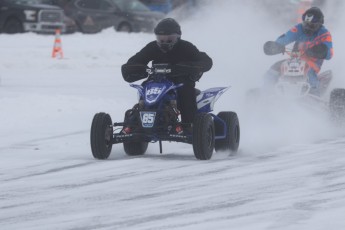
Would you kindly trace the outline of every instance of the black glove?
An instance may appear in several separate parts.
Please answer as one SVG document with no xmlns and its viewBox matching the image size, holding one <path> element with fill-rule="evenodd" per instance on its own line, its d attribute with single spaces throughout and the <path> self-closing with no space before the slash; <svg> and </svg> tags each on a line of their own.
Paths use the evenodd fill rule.
<svg viewBox="0 0 345 230">
<path fill-rule="evenodd" d="M 129 82 L 133 82 L 138 80 L 143 79 L 148 77 L 148 73 L 146 71 L 148 67 L 146 65 L 138 64 L 123 64 L 121 68 L 122 75 L 125 81 Z"/>
<path fill-rule="evenodd" d="M 328 49 L 326 45 L 322 43 L 323 44 L 316 45 L 310 48 L 305 51 L 305 54 L 310 57 L 320 59 L 325 59 L 327 57 Z"/>
<path fill-rule="evenodd" d="M 285 46 L 273 41 L 269 41 L 265 43 L 263 49 L 264 49 L 264 53 L 267 55 L 274 55 L 282 53 L 286 52 L 285 51 Z"/>
<path fill-rule="evenodd" d="M 198 81 L 201 77 L 203 73 L 202 69 L 203 68 L 194 63 L 179 63 L 175 65 L 174 65 L 172 69 L 172 76 L 175 77 L 186 77 L 193 81 Z"/>
</svg>

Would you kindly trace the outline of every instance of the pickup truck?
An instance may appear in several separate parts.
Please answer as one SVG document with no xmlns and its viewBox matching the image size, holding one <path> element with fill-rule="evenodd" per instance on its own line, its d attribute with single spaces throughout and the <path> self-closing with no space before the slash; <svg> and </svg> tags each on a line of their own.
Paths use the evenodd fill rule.
<svg viewBox="0 0 345 230">
<path fill-rule="evenodd" d="M 66 32 L 65 17 L 63 10 L 59 7 L 46 4 L 42 1 L 38 0 L 0 0 L 0 33 L 6 33 L 10 34 L 27 32 L 48 33 L 54 33 L 58 28 L 62 33 Z"/>
</svg>

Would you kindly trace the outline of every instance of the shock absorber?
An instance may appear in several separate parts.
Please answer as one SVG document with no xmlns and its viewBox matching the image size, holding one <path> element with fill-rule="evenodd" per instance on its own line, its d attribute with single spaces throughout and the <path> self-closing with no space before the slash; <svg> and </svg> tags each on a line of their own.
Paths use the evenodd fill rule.
<svg viewBox="0 0 345 230">
<path fill-rule="evenodd" d="M 172 111 L 174 114 L 175 119 L 177 119 L 174 121 L 178 122 L 180 121 L 179 116 L 180 116 L 180 112 L 177 108 L 177 101 L 175 100 L 171 100 L 171 107 L 173 111 Z M 177 124 L 175 128 L 175 130 L 177 134 L 181 134 L 183 133 L 183 129 L 181 125 L 182 124 Z"/>
<path fill-rule="evenodd" d="M 170 105 L 171 103 L 171 106 L 177 118 L 179 117 L 180 113 L 180 112 L 177 108 L 177 101 L 175 100 L 171 100 Z"/>
</svg>

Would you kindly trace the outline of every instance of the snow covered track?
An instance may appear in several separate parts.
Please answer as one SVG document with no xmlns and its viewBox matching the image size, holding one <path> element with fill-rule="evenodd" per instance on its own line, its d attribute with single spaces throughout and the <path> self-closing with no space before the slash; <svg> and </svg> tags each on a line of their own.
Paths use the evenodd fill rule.
<svg viewBox="0 0 345 230">
<path fill-rule="evenodd" d="M 332 219 L 332 225 L 340 229 L 344 224 L 342 215 L 345 203 L 345 161 L 344 156 L 345 142 L 343 138 L 318 144 L 291 146 L 258 156 L 247 154 L 206 162 L 197 161 L 191 156 L 180 157 L 172 151 L 165 155 L 151 154 L 147 156 L 134 158 L 122 157 L 105 161 L 96 161 L 86 156 L 78 160 L 72 160 L 63 154 L 44 159 L 36 153 L 30 153 L 31 160 L 18 158 L 5 154 L 5 163 L 1 168 L 1 214 L 0 221 L 4 229 L 179 229 L 206 229 L 216 225 L 219 230 L 231 227 L 245 229 L 301 229 L 306 226 L 310 229 L 326 229 L 330 223 L 324 219 Z"/>
<path fill-rule="evenodd" d="M 108 112 L 115 122 L 123 119 L 124 112 L 137 101 L 137 93 L 124 82 L 120 73 L 120 67 L 128 58 L 153 38 L 150 34 L 126 34 L 116 33 L 111 29 L 95 35 L 74 34 L 61 36 L 65 59 L 57 60 L 51 58 L 54 36 L 42 36 L 34 34 L 0 35 L 0 76 L 0 229 L 13 230 L 79 229 L 172 230 L 234 229 L 239 230 L 336 230 L 345 229 L 345 137 L 343 129 L 338 130 L 326 123 L 325 116 L 315 111 L 305 111 L 299 108 L 279 106 L 277 110 L 249 111 L 243 108 L 243 100 L 246 90 L 260 85 L 262 73 L 275 61 L 261 53 L 263 43 L 280 35 L 288 27 L 269 28 L 266 15 L 261 16 L 249 7 L 233 3 L 239 1 L 223 1 L 222 10 L 208 10 L 202 17 L 195 15 L 193 20 L 181 22 L 184 38 L 192 41 L 212 57 L 215 64 L 213 69 L 202 78 L 197 87 L 201 89 L 222 85 L 231 85 L 230 90 L 220 98 L 216 112 L 232 110 L 238 112 L 241 128 L 241 141 L 238 155 L 229 156 L 224 153 L 214 153 L 210 161 L 199 161 L 195 159 L 191 144 L 163 143 L 163 155 L 159 154 L 159 144 L 150 144 L 147 153 L 141 157 L 129 157 L 124 154 L 122 145 L 115 145 L 108 160 L 102 161 L 93 159 L 90 147 L 90 131 L 92 118 L 96 112 Z M 342 88 L 344 84 L 342 44 L 343 27 L 334 27 L 335 50 L 336 56 L 324 69 L 332 69 L 335 74 L 335 84 Z M 232 30 L 222 37 L 223 25 L 218 28 L 216 22 L 226 19 L 231 25 Z M 238 39 L 234 32 L 248 39 L 256 32 L 255 40 Z M 253 22 L 264 23 L 267 27 L 253 26 Z M 218 44 L 209 44 L 216 34 Z M 214 11 L 216 15 L 204 18 Z M 248 27 L 253 29 L 248 36 Z M 242 53 L 245 46 L 248 53 Z"/>
</svg>

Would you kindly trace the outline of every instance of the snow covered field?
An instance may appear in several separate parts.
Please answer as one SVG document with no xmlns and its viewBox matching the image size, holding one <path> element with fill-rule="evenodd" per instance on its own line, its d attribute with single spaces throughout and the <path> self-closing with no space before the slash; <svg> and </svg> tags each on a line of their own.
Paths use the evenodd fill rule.
<svg viewBox="0 0 345 230">
<path fill-rule="evenodd" d="M 216 111 L 230 110 L 238 112 L 241 126 L 241 142 L 238 154 L 230 156 L 224 153 L 215 153 L 210 161 L 196 161 L 191 145 L 172 143 L 163 143 L 163 155 L 159 154 L 158 144 L 150 144 L 147 154 L 141 157 L 127 157 L 121 145 L 114 145 L 110 158 L 104 162 L 93 159 L 90 148 L 89 137 L 91 122 L 95 113 L 103 111 L 109 113 L 114 121 L 122 120 L 125 111 L 137 101 L 137 93 L 121 78 L 120 67 L 128 58 L 153 39 L 153 34 L 126 34 L 116 33 L 111 29 L 95 35 L 72 34 L 61 36 L 65 59 L 51 59 L 54 36 L 45 36 L 33 34 L 0 35 L 0 229 L 9 230 L 16 229 L 131 229 L 135 230 L 172 229 L 233 229 L 334 230 L 345 229 L 345 132 L 332 126 L 328 121 L 326 112 L 312 111 L 293 105 L 280 106 L 275 109 L 258 108 L 254 113 L 245 106 L 244 97 L 246 90 L 261 85 L 263 73 L 270 65 L 283 57 L 266 57 L 261 50 L 265 41 L 274 39 L 288 29 L 291 25 L 279 25 L 266 14 L 248 4 L 237 4 L 233 1 L 222 1 L 219 5 L 211 7 L 181 22 L 183 38 L 191 41 L 213 58 L 214 68 L 204 75 L 198 85 L 200 89 L 231 84 L 231 89 L 224 94 L 215 105 Z M 324 65 L 323 69 L 332 69 L 335 77 L 331 87 L 345 87 L 344 54 L 345 47 L 343 43 L 345 18 L 337 18 L 337 22 L 328 22 L 334 39 L 335 57 Z"/>
</svg>

